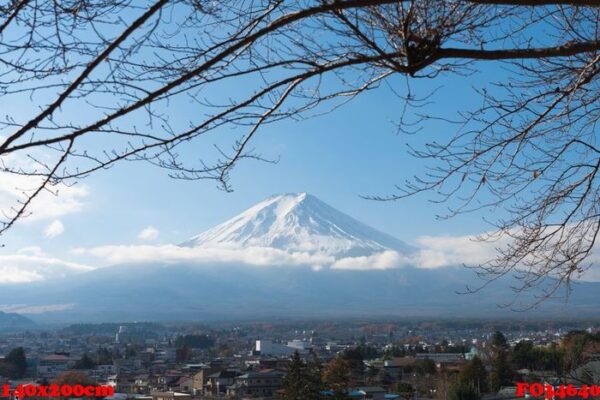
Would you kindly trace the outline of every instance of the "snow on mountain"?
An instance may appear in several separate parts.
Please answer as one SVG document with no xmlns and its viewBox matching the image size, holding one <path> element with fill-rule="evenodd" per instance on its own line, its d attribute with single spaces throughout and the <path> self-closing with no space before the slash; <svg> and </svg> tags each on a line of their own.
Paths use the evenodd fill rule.
<svg viewBox="0 0 600 400">
<path fill-rule="evenodd" d="M 207 247 L 217 245 L 228 245 L 238 247 L 262 247 L 273 248 L 290 252 L 300 252 L 312 254 L 322 254 L 335 257 L 362 257 L 384 252 L 394 251 L 404 255 L 412 254 L 415 249 L 401 241 L 374 229 L 339 211 L 307 193 L 275 195 L 255 205 L 233 218 L 200 234 L 181 244 L 185 247 Z"/>
</svg>

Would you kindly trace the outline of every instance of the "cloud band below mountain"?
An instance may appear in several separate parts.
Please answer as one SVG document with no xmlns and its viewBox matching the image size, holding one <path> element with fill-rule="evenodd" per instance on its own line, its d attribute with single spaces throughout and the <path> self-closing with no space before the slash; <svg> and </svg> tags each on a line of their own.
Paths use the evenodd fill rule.
<svg viewBox="0 0 600 400">
<path fill-rule="evenodd" d="M 426 236 L 417 238 L 418 248 L 411 255 L 389 250 L 362 256 L 338 256 L 316 252 L 289 251 L 267 247 L 242 247 L 230 245 L 217 245 L 189 247 L 170 244 L 162 245 L 112 245 L 73 249 L 70 256 L 84 260 L 80 262 L 65 261 L 45 254 L 38 247 L 22 249 L 18 254 L 0 256 L 2 283 L 6 284 L 42 281 L 50 277 L 66 276 L 112 265 L 153 263 L 174 264 L 186 263 L 201 266 L 205 265 L 234 264 L 265 268 L 270 267 L 308 267 L 316 271 L 328 268 L 334 270 L 384 270 L 396 268 L 411 267 L 430 269 L 481 264 L 494 257 L 498 242 L 493 243 L 477 241 L 475 236 Z M 600 273 L 592 267 L 581 279 L 590 281 L 600 281 Z"/>
<path fill-rule="evenodd" d="M 328 268 L 339 270 L 382 270 L 410 266 L 424 268 L 437 268 L 460 265 L 465 260 L 472 264 L 484 262 L 492 255 L 489 248 L 480 243 L 468 245 L 471 237 L 463 237 L 454 242 L 445 236 L 438 241 L 432 237 L 419 239 L 423 247 L 411 254 L 404 254 L 391 250 L 382 251 L 362 256 L 338 256 L 317 252 L 287 251 L 275 248 L 254 246 L 242 247 L 230 245 L 217 245 L 190 247 L 171 245 L 112 245 L 89 248 L 78 248 L 71 252 L 79 256 L 91 256 L 109 264 L 152 263 L 182 263 L 186 262 L 198 264 L 237 263 L 255 266 L 307 266 L 317 270 Z"/>
</svg>

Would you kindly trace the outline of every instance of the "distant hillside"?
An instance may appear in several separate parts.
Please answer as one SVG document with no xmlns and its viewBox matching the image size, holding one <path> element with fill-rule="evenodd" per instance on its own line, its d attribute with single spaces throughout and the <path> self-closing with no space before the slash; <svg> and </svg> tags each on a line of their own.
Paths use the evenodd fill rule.
<svg viewBox="0 0 600 400">
<path fill-rule="evenodd" d="M 277 318 L 382 317 L 525 317 L 523 313 L 515 313 L 497 306 L 515 298 L 507 282 L 501 282 L 477 294 L 461 295 L 455 292 L 465 290 L 465 285 L 476 286 L 473 274 L 464 268 L 446 268 L 435 270 L 408 268 L 374 271 L 312 270 L 308 268 L 255 268 L 231 265 L 202 266 L 182 265 L 145 265 L 121 265 L 89 272 L 69 280 L 68 284 L 62 280 L 30 284 L 26 292 L 19 287 L 6 287 L 0 293 L 0 303 L 10 301 L 36 306 L 41 301 L 51 304 L 73 304 L 73 307 L 60 311 L 36 314 L 35 319 L 38 323 L 73 322 L 160 321 L 205 321 Z M 583 317 L 597 316 L 599 283 L 579 284 L 568 303 L 550 301 L 527 314 L 546 318 Z M 34 294 L 42 290 L 44 298 Z"/>
<path fill-rule="evenodd" d="M 30 328 L 36 324 L 30 319 L 18 314 L 14 313 L 8 313 L 0 311 L 0 331 L 11 331 Z"/>
</svg>

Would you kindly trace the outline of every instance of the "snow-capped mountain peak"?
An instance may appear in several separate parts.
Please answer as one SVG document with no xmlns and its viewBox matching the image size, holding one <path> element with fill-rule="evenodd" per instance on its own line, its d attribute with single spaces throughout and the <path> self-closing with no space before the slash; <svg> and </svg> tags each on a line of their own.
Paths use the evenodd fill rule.
<svg viewBox="0 0 600 400">
<path fill-rule="evenodd" d="M 241 247 L 268 247 L 293 252 L 319 253 L 337 257 L 341 256 L 348 257 L 366 256 L 388 250 L 406 254 L 413 252 L 413 248 L 399 240 L 376 230 L 339 211 L 307 193 L 277 195 L 260 202 L 235 217 L 196 236 L 181 245 L 190 247 L 218 245 L 229 245 Z"/>
</svg>

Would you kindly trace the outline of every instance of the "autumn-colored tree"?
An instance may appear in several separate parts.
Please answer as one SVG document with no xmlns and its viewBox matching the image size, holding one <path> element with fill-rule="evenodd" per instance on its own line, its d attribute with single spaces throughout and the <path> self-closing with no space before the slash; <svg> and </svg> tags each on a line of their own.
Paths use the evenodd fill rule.
<svg viewBox="0 0 600 400">
<path fill-rule="evenodd" d="M 323 371 L 323 381 L 328 389 L 330 389 L 333 393 L 332 398 L 335 400 L 344 400 L 351 382 L 351 377 L 352 371 L 350 363 L 348 360 L 338 357 L 329 362 L 325 367 Z"/>
<path fill-rule="evenodd" d="M 583 367 L 590 361 L 595 359 L 600 352 L 600 334 L 592 334 L 582 331 L 571 331 L 562 339 L 561 346 L 564 356 L 564 365 L 563 365 L 565 377 L 572 379 L 580 380 L 580 383 L 591 384 L 596 383 L 589 374 L 583 373 L 575 374 L 576 370 Z"/>
<path fill-rule="evenodd" d="M 95 385 L 96 381 L 83 372 L 74 370 L 70 370 L 61 373 L 54 378 L 51 382 L 52 384 L 65 385 L 84 385 L 82 386 L 91 385 Z"/>
</svg>

